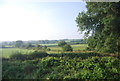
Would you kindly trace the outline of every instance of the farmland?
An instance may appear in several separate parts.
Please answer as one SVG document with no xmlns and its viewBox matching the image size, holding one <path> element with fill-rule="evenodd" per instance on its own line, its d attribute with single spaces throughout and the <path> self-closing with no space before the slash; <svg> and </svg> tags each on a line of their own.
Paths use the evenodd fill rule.
<svg viewBox="0 0 120 81">
<path fill-rule="evenodd" d="M 0 42 L 0 51 L 2 62 L 0 66 L 2 69 L 2 77 L 4 81 L 8 80 L 13 81 L 17 79 L 23 80 L 24 79 L 32 79 L 31 81 L 35 81 L 33 79 L 43 81 L 57 81 L 62 80 L 69 81 L 67 80 L 74 81 L 79 81 L 83 80 L 88 81 L 97 81 L 101 80 L 110 81 L 120 81 L 120 32 L 119 34 L 120 26 L 120 2 L 93 2 L 92 3 L 86 2 L 86 5 L 83 7 L 76 3 L 76 8 L 72 9 L 72 5 L 74 8 L 74 4 L 72 3 L 68 6 L 67 4 L 61 3 L 64 5 L 57 5 L 52 8 L 53 3 L 49 6 L 40 8 L 40 6 L 31 6 L 27 5 L 29 9 L 28 11 L 32 9 L 35 10 L 36 18 L 34 16 L 30 15 L 25 19 L 26 14 L 23 18 L 18 18 L 23 16 L 20 14 L 14 16 L 15 11 L 20 9 L 12 10 L 11 6 L 8 10 L 13 12 L 13 16 L 10 17 L 10 20 L 2 19 L 8 21 L 3 21 L 3 25 L 6 30 L 10 30 L 7 27 L 11 28 L 10 33 L 8 33 L 11 39 L 16 41 L 10 41 L 10 39 L 7 41 Z M 74 29 L 71 21 L 75 21 L 77 25 L 79 33 L 81 31 L 80 39 L 74 32 L 73 34 Z M 78 16 L 70 19 L 73 15 L 73 13 L 78 14 Z M 41 16 L 38 12 L 43 12 L 45 17 Z M 3 18 L 9 18 L 9 17 L 3 14 Z M 87 8 L 82 11 L 80 10 L 85 7 Z M 41 11 L 43 8 L 48 10 Z M 2 32 L 4 36 L 7 33 Z M 14 23 L 12 20 L 18 21 Z M 21 19 L 26 21 L 21 22 Z M 69 10 L 73 10 L 70 13 Z M 53 15 L 50 18 L 49 15 Z M 5 22 L 8 25 L 4 25 Z M 24 29 L 28 29 L 25 32 Z M 58 10 L 57 13 L 54 11 Z M 47 11 L 48 14 L 44 13 Z M 49 18 L 48 20 L 45 18 Z M 15 37 L 11 37 L 15 35 Z M 30 23 L 26 22 L 29 21 Z M 55 40 L 48 40 L 53 39 Z M 26 8 L 26 6 L 23 7 Z M 78 10 L 78 12 L 75 11 Z"/>
<path fill-rule="evenodd" d="M 87 44 L 79 44 L 71 45 L 73 49 L 73 51 L 71 52 L 66 52 L 62 51 L 61 47 L 57 46 L 57 44 L 42 44 L 43 46 L 45 45 L 52 50 L 48 51 L 42 51 L 38 50 L 36 51 L 32 49 L 14 48 L 3 48 L 2 50 L 3 64 L 2 69 L 3 67 L 3 76 L 1 76 L 5 79 L 39 79 L 39 80 L 43 79 L 47 80 L 62 79 L 89 79 L 94 80 L 99 79 L 103 79 L 103 78 L 108 80 L 110 79 L 114 79 L 118 80 L 119 78 L 120 72 L 120 64 L 118 64 L 120 61 L 117 56 L 112 56 L 99 53 L 92 51 L 86 51 Z M 15 75 L 12 74 L 14 73 Z"/>
<path fill-rule="evenodd" d="M 33 51 L 33 50 L 24 49 L 16 48 L 2 48 L 1 52 L 2 51 L 1 53 L 3 58 L 4 57 L 9 58 L 9 56 L 16 52 L 22 52 L 23 54 L 27 54 Z"/>
<path fill-rule="evenodd" d="M 35 50 L 27 49 L 13 48 L 2 48 L 2 50 L 1 49 L 0 51 L 2 51 L 2 56 L 2 57 L 6 57 L 9 58 L 9 56 L 16 52 L 22 52 L 24 54 L 28 54 L 33 51 Z M 56 45 L 58 44 L 42 44 L 44 47 L 44 45 L 49 46 L 47 47 L 51 49 L 52 50 L 47 52 L 49 53 L 58 53 L 62 51 L 62 49 L 61 48 Z M 85 50 L 85 49 L 87 46 L 87 44 L 77 44 L 75 45 L 70 45 L 72 46 L 74 51 L 76 51 Z"/>
</svg>

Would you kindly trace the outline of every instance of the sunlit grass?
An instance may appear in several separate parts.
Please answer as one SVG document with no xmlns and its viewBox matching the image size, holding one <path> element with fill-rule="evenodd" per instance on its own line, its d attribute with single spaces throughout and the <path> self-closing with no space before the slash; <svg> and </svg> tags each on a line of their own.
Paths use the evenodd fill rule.
<svg viewBox="0 0 120 81">
<path fill-rule="evenodd" d="M 85 48 L 89 45 L 85 44 L 79 44 L 75 45 L 71 45 L 73 49 L 73 51 L 85 50 Z M 53 51 L 62 51 L 61 47 L 55 46 L 53 47 L 48 47 Z"/>
<path fill-rule="evenodd" d="M 28 54 L 34 50 L 23 49 L 17 48 L 2 48 L 4 49 L 0 50 L 1 54 L 3 54 L 0 56 L 4 57 L 9 58 L 9 56 L 16 52 L 20 52 L 24 54 Z M 3 52 L 1 52 L 1 51 L 2 51 Z"/>
<path fill-rule="evenodd" d="M 78 44 L 74 45 L 71 45 L 74 51 L 85 50 L 88 45 L 86 44 Z"/>
</svg>

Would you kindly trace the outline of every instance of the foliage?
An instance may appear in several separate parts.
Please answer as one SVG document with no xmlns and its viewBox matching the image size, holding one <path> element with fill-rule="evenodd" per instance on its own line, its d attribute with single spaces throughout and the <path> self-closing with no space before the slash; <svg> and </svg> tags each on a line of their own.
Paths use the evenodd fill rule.
<svg viewBox="0 0 120 81">
<path fill-rule="evenodd" d="M 51 79 L 49 80 L 58 79 L 67 79 L 65 80 L 84 79 L 94 80 L 103 79 L 107 80 L 116 79 L 120 79 L 120 63 L 119 65 L 120 60 L 119 59 L 115 57 L 101 56 L 99 54 L 93 53 L 84 53 L 74 54 L 68 53 L 64 53 L 60 55 L 59 54 L 53 55 L 55 54 L 50 54 L 50 55 L 46 57 L 30 59 L 26 60 L 14 60 L 6 59 L 8 60 L 3 60 L 3 64 L 2 66 L 3 70 L 3 74 L 2 78 L 5 79 L 46 79 L 44 80 Z M 34 54 L 36 54 L 35 52 Z"/>
<path fill-rule="evenodd" d="M 18 51 L 22 53 L 23 54 L 27 54 L 28 52 L 28 54 L 34 51 L 33 49 L 27 49 L 13 48 L 2 48 L 2 50 L 0 50 L 1 53 L 2 51 L 2 57 L 7 57 L 8 58 L 13 54 L 16 52 L 18 52 Z M 48 44 L 47 47 L 48 48 L 44 51 L 47 51 L 47 53 L 57 53 L 62 51 L 61 47 L 58 47 L 57 44 L 53 45 L 52 44 Z M 73 49 L 73 51 L 77 51 L 82 50 L 80 51 L 85 50 L 85 48 L 89 45 L 85 44 L 77 44 L 75 45 L 71 45 L 71 46 Z M 52 46 L 51 47 L 51 45 L 52 45 Z"/>
<path fill-rule="evenodd" d="M 27 44 L 26 47 L 27 49 L 32 48 L 35 46 L 31 44 Z"/>
<path fill-rule="evenodd" d="M 62 47 L 67 44 L 65 41 L 60 41 L 58 44 L 58 46 Z"/>
<path fill-rule="evenodd" d="M 20 60 L 25 60 L 26 59 L 26 55 L 24 55 L 20 52 L 16 52 L 10 56 L 11 59 Z"/>
<path fill-rule="evenodd" d="M 36 51 L 32 52 L 30 55 L 29 53 L 29 58 L 33 58 L 31 59 L 38 58 L 42 58 L 47 56 L 48 54 L 46 52 L 42 51 Z"/>
<path fill-rule="evenodd" d="M 10 59 L 17 60 L 31 60 L 29 59 L 33 60 L 31 59 L 42 58 L 48 56 L 48 54 L 46 52 L 42 51 L 33 51 L 35 52 L 31 52 L 28 56 L 28 54 L 23 54 L 20 52 L 16 52 L 10 56 Z M 5 58 L 4 57 L 4 59 L 5 59 Z"/>
<path fill-rule="evenodd" d="M 73 51 L 73 48 L 69 45 L 65 45 L 62 47 L 63 51 Z"/>
<path fill-rule="evenodd" d="M 23 41 L 19 40 L 17 41 L 16 42 L 15 46 L 19 48 L 22 47 L 23 47 L 24 43 L 23 45 Z"/>
<path fill-rule="evenodd" d="M 58 46 L 62 47 L 63 51 L 73 51 L 73 48 L 64 41 L 62 41 L 58 43 Z"/>
<path fill-rule="evenodd" d="M 120 48 L 120 43 L 117 41 L 120 41 L 120 32 L 119 34 L 120 27 L 120 23 L 119 25 L 120 19 L 120 2 L 111 2 L 113 3 L 109 2 L 108 3 L 102 2 L 95 2 L 91 3 L 87 2 L 86 9 L 87 7 L 87 11 L 85 12 L 83 12 L 79 13 L 78 17 L 76 18 L 77 26 L 78 26 L 80 31 L 86 31 L 85 34 L 87 36 L 89 36 L 90 33 L 92 33 L 90 37 L 88 39 L 88 45 L 91 49 L 95 49 L 102 52 L 109 52 L 113 53 L 120 52 L 119 46 Z"/>
</svg>

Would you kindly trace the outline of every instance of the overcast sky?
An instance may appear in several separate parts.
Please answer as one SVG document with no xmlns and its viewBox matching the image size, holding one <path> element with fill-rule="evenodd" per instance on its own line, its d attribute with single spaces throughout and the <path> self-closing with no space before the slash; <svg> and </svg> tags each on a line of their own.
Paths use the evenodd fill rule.
<svg viewBox="0 0 120 81">
<path fill-rule="evenodd" d="M 31 0 L 30 2 L 26 1 L 15 1 L 9 2 L 1 1 L 0 4 L 0 41 L 7 41 L 24 40 L 22 41 L 31 40 L 46 40 L 63 39 L 74 39 L 83 38 L 83 35 L 78 32 L 78 28 L 76 23 L 75 20 L 79 12 L 84 11 L 86 11 L 85 4 L 84 2 L 35 2 Z"/>
</svg>

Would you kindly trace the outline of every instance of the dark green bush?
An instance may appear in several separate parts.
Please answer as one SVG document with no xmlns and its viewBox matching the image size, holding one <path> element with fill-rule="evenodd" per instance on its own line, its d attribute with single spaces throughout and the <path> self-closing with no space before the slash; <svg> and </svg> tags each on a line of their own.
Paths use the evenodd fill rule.
<svg viewBox="0 0 120 81">
<path fill-rule="evenodd" d="M 29 53 L 29 58 L 33 59 L 36 58 L 42 58 L 47 56 L 49 55 L 45 52 L 43 51 L 36 51 L 32 52 L 30 55 Z"/>
<path fill-rule="evenodd" d="M 60 65 L 60 60 L 58 58 L 54 57 L 45 57 L 47 58 L 43 58 L 40 63 L 40 66 L 41 64 L 44 68 L 47 67 L 57 66 Z"/>
<path fill-rule="evenodd" d="M 73 48 L 69 45 L 65 44 L 67 45 L 65 45 L 62 47 L 63 51 L 73 51 Z"/>
<path fill-rule="evenodd" d="M 22 70 L 23 65 L 22 61 L 3 61 L 2 64 L 2 72 L 3 70 L 2 74 L 2 78 L 5 79 L 23 79 L 24 77 L 24 73 L 23 68 Z"/>
<path fill-rule="evenodd" d="M 16 52 L 10 56 L 11 59 L 20 60 L 26 60 L 27 56 L 28 55 L 25 55 L 20 52 Z"/>
<path fill-rule="evenodd" d="M 24 66 L 24 70 L 25 74 L 30 74 L 37 68 L 32 64 L 27 64 Z"/>
</svg>

